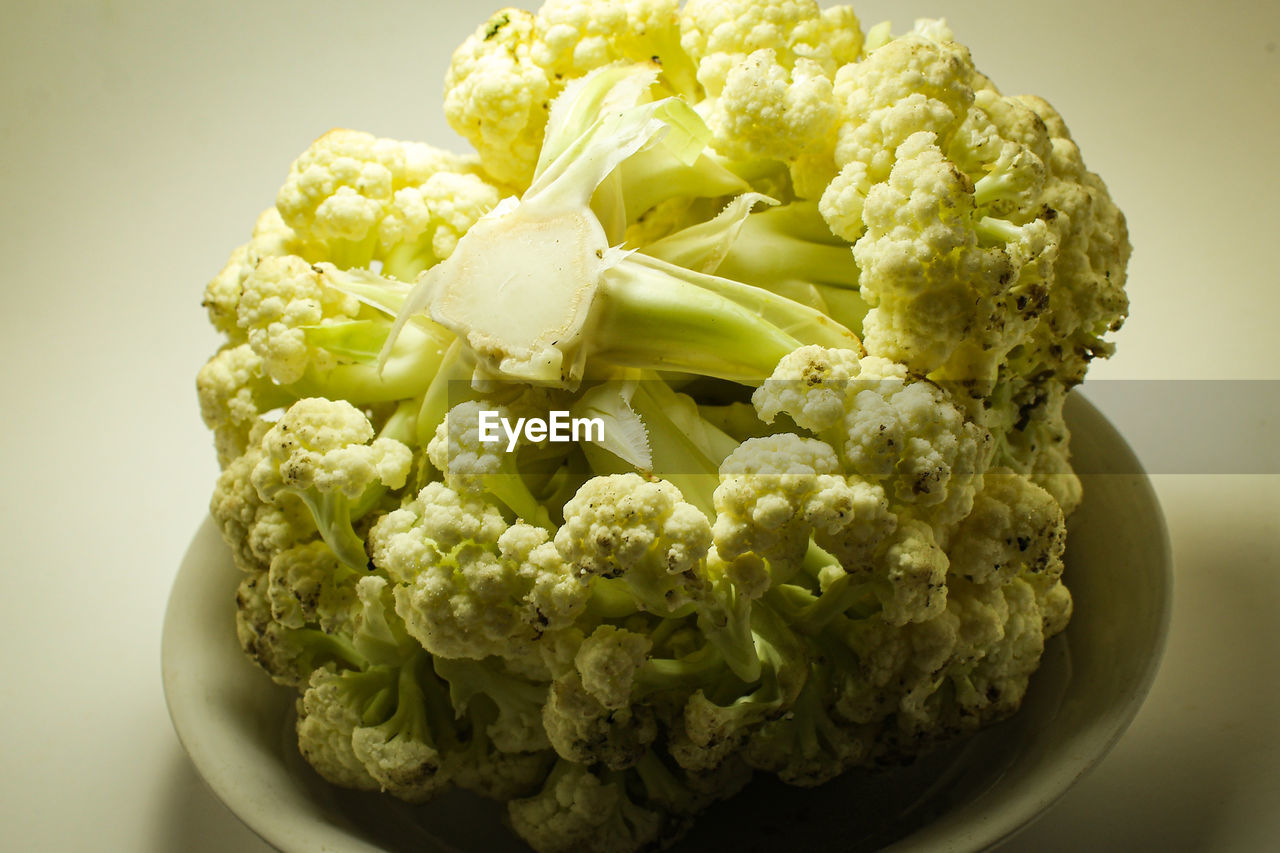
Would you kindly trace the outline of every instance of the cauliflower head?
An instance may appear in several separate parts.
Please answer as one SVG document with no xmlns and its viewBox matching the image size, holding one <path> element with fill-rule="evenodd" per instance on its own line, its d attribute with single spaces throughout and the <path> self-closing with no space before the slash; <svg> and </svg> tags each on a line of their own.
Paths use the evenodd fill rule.
<svg viewBox="0 0 1280 853">
<path fill-rule="evenodd" d="M 286 169 L 274 203 L 204 288 L 203 306 L 222 341 L 195 381 L 220 468 L 209 509 L 240 572 L 233 629 L 244 652 L 296 703 L 299 752 L 329 784 L 421 802 L 460 788 L 503 802 L 509 826 L 537 851 L 638 851 L 672 844 L 701 811 L 763 774 L 800 787 L 914 758 L 1018 712 L 1052 638 L 1068 629 L 1073 609 L 1066 529 L 1085 488 L 1073 470 L 1065 406 L 1092 359 L 1108 356 L 1128 310 L 1124 277 L 1130 249 L 1124 217 L 1052 106 L 1037 96 L 1003 94 L 942 19 L 864 29 L 852 7 L 799 0 L 546 0 L 537 10 L 501 9 L 479 25 L 449 59 L 443 114 L 471 150 L 464 153 L 342 128 L 321 135 Z"/>
</svg>

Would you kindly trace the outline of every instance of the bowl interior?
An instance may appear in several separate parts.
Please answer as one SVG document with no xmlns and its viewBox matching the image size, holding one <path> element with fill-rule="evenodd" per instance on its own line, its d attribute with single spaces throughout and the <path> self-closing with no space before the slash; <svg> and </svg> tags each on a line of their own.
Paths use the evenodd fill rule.
<svg viewBox="0 0 1280 853">
<path fill-rule="evenodd" d="M 817 850 L 974 851 L 989 847 L 1029 823 L 1106 753 L 1132 720 L 1154 677 L 1164 640 L 1170 606 L 1171 573 L 1168 537 L 1154 492 L 1133 453 L 1105 418 L 1077 393 L 1067 404 L 1075 460 L 1085 485 L 1085 501 L 1069 522 L 1066 578 L 1076 603 L 1069 629 L 1050 642 L 1019 713 L 1011 719 L 900 770 L 851 773 L 818 789 L 798 789 L 760 778 L 734 799 L 711 808 L 676 850 Z M 461 791 L 421 806 L 408 806 L 388 797 L 341 790 L 324 783 L 299 757 L 292 729 L 292 692 L 274 685 L 242 655 L 234 634 L 234 590 L 241 577 L 211 520 L 206 520 L 196 533 L 177 576 L 165 618 L 162 661 L 166 698 L 177 733 L 203 778 L 224 803 L 266 841 L 283 850 L 527 851 L 503 828 L 500 806 Z"/>
</svg>

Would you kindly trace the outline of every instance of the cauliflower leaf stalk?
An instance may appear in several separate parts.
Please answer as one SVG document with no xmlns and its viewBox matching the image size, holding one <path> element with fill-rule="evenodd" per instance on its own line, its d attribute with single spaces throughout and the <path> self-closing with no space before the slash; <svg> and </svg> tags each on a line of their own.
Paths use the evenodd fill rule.
<svg viewBox="0 0 1280 853">
<path fill-rule="evenodd" d="M 456 333 L 492 377 L 577 387 L 588 361 L 624 366 L 682 371 L 752 383 L 767 375 L 779 358 L 803 343 L 854 345 L 854 335 L 817 310 L 742 283 L 698 273 L 654 257 L 640 256 L 611 243 L 607 223 L 618 216 L 631 189 L 621 165 L 648 146 L 657 146 L 694 171 L 710 135 L 696 112 L 677 97 L 643 101 L 657 73 L 643 66 L 604 68 L 568 85 L 551 110 L 544 155 L 531 185 L 519 199 L 507 198 L 465 233 L 451 257 L 423 273 L 397 319 L 396 331 L 419 311 L 427 310 L 434 321 Z"/>
</svg>

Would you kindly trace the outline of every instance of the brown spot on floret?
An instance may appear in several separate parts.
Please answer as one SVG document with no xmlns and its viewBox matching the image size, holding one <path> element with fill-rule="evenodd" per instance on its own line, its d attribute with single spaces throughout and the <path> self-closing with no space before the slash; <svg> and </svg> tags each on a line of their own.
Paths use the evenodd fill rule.
<svg viewBox="0 0 1280 853">
<path fill-rule="evenodd" d="M 427 761 L 409 770 L 400 768 L 389 774 L 390 778 L 403 787 L 414 788 L 428 781 L 435 776 L 439 768 L 438 762 Z"/>
<path fill-rule="evenodd" d="M 510 23 L 510 18 L 508 14 L 503 13 L 490 20 L 488 27 L 486 29 L 483 40 L 488 41 L 492 39 L 506 26 Z"/>
</svg>

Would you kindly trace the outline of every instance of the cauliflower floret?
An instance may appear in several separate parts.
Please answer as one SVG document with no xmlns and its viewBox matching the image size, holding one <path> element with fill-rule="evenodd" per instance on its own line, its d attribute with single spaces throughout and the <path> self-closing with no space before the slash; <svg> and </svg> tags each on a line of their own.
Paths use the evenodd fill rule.
<svg viewBox="0 0 1280 853">
<path fill-rule="evenodd" d="M 833 715 L 828 700 L 828 674 L 823 667 L 815 667 L 805 686 L 788 713 L 777 719 L 768 720 L 751 732 L 743 751 L 745 761 L 753 768 L 773 773 L 788 784 L 809 787 L 825 783 L 852 767 L 868 763 L 874 744 L 874 728 L 851 725 Z"/>
<path fill-rule="evenodd" d="M 320 137 L 292 164 L 289 175 L 277 198 L 277 207 L 286 223 L 317 241 L 338 240 L 360 241 L 376 225 L 382 208 L 398 188 L 423 180 L 435 171 L 451 165 L 449 155 L 428 146 L 378 138 L 360 131 L 336 129 Z"/>
<path fill-rule="evenodd" d="M 753 394 L 752 402 L 761 419 L 767 423 L 773 423 L 781 413 L 787 413 L 800 427 L 816 432 L 826 431 L 841 422 L 845 415 L 850 384 L 861 373 L 863 352 L 810 346 L 798 349 L 780 361 L 770 378 Z"/>
<path fill-rule="evenodd" d="M 590 589 L 570 571 L 544 529 L 519 522 L 508 526 L 497 508 L 474 496 L 461 495 L 441 483 L 430 483 L 408 504 L 379 518 L 369 535 L 374 564 L 396 582 L 396 607 L 411 634 L 431 653 L 446 658 L 521 657 L 545 631 L 554 631 L 572 622 L 584 606 Z"/>
<path fill-rule="evenodd" d="M 838 173 L 823 192 L 819 208 L 835 233 L 853 243 L 864 231 L 863 207 L 872 187 L 888 178 L 900 145 L 915 132 L 930 132 L 946 140 L 963 118 L 973 98 L 973 69 L 966 48 L 918 30 L 874 49 L 863 62 L 843 65 L 834 76 L 833 98 L 839 110 L 833 156 Z"/>
<path fill-rule="evenodd" d="M 533 60 L 555 79 L 580 77 L 592 70 L 619 60 L 634 62 L 656 62 L 661 66 L 664 84 L 676 93 L 692 96 L 697 93 L 692 64 L 681 48 L 677 16 L 679 0 L 546 0 L 537 12 L 536 23 L 537 40 L 532 49 Z"/>
<path fill-rule="evenodd" d="M 746 596 L 758 599 L 773 583 L 784 583 L 798 570 L 814 532 L 831 537 L 863 523 L 867 497 L 842 476 L 841 465 L 832 447 L 820 441 L 785 433 L 746 440 L 720 465 L 720 483 L 713 495 L 717 514 L 713 530 L 718 555 L 729 563 L 729 574 Z"/>
<path fill-rule="evenodd" d="M 312 673 L 320 663 L 310 655 L 306 634 L 286 627 L 275 619 L 267 592 L 269 585 L 267 571 L 248 573 L 238 586 L 236 596 L 236 636 L 245 655 L 270 676 L 276 683 L 301 689 L 305 687 Z"/>
<path fill-rule="evenodd" d="M 865 230 L 863 218 L 866 198 L 872 187 L 866 163 L 854 159 L 843 166 L 835 177 L 830 180 L 823 190 L 819 202 L 819 212 L 828 224 L 833 234 L 851 242 L 857 240 Z"/>
<path fill-rule="evenodd" d="M 441 171 L 433 174 L 420 185 L 397 190 L 378 228 L 378 248 L 376 252 L 386 273 L 402 281 L 411 281 L 421 271 L 450 256 L 461 238 L 479 218 L 494 208 L 500 200 L 500 191 L 475 174 Z"/>
<path fill-rule="evenodd" d="M 1086 170 L 1058 115 L 1038 97 L 1003 97 L 973 66 L 966 49 L 938 22 L 923 21 L 912 32 L 873 49 L 864 61 L 843 66 L 834 77 L 834 100 L 840 110 L 834 156 L 839 173 L 826 187 L 819 208 L 835 234 L 855 242 L 864 298 L 872 307 L 862 327 L 867 351 L 903 362 L 918 372 L 967 384 L 975 396 L 988 396 L 1007 360 L 1022 377 L 1051 373 L 1074 385 L 1090 358 L 1111 352 L 1102 337 L 1119 326 L 1127 309 L 1122 274 L 1130 252 L 1124 221 L 1099 180 Z"/>
<path fill-rule="evenodd" d="M 986 403 L 985 420 L 997 441 L 994 462 L 1029 478 L 1052 495 L 1067 516 L 1078 506 L 1082 496 L 1081 482 L 1072 469 L 1069 444 L 1070 434 L 1063 413 L 1068 391 L 1064 385 L 1041 374 L 1030 379 L 1011 376 L 997 386 L 995 394 Z"/>
<path fill-rule="evenodd" d="M 237 309 L 243 282 L 263 258 L 294 254 L 298 248 L 296 235 L 284 222 L 276 208 L 272 207 L 263 212 L 259 217 L 249 242 L 233 250 L 223 270 L 207 284 L 202 304 L 208 312 L 211 323 L 234 344 L 244 341 L 244 334 L 238 327 Z"/>
<path fill-rule="evenodd" d="M 549 769 L 556 759 L 555 753 L 548 749 L 535 752 L 506 752 L 496 749 L 487 738 L 477 737 L 473 729 L 471 742 L 464 751 L 451 754 L 453 783 L 458 787 L 502 803 L 535 793 L 546 778 Z"/>
<path fill-rule="evenodd" d="M 320 138 L 296 160 L 276 200 L 283 220 L 295 231 L 301 244 L 300 252 L 308 261 L 333 261 L 339 268 L 366 267 L 376 259 L 385 274 L 406 282 L 451 253 L 460 235 L 498 202 L 501 193 L 477 174 L 477 161 L 423 144 L 386 139 L 351 130 L 333 130 Z"/>
<path fill-rule="evenodd" d="M 276 391 L 277 396 L 321 396 L 346 399 L 359 405 L 401 400 L 423 393 L 441 362 L 449 334 L 425 318 L 418 318 L 404 328 L 382 362 L 378 357 L 392 327 L 394 313 L 402 304 L 411 286 L 366 270 L 340 270 L 329 262 L 309 263 L 297 255 L 266 257 L 243 281 L 237 306 L 238 322 L 251 350 L 261 359 L 260 370 L 275 383 L 288 387 Z"/>
<path fill-rule="evenodd" d="M 350 633 L 356 599 L 356 581 L 362 576 L 342 564 L 323 540 L 313 540 L 277 553 L 271 562 L 268 577 L 267 595 L 274 619 L 287 628 L 300 628 L 314 623 L 325 633 L 333 634 L 343 631 Z"/>
<path fill-rule="evenodd" d="M 379 781 L 372 776 L 352 746 L 352 734 L 362 725 L 366 706 L 371 703 L 377 689 L 386 689 L 388 679 L 380 673 L 372 679 L 361 674 L 341 673 L 326 669 L 316 669 L 303 695 L 298 699 L 296 729 L 300 751 L 309 764 L 325 779 L 333 784 L 357 790 L 375 791 L 381 788 Z"/>
<path fill-rule="evenodd" d="M 810 430 L 838 451 L 844 473 L 882 487 L 892 507 L 909 506 L 943 530 L 968 514 L 991 453 L 991 436 L 968 417 L 939 385 L 910 377 L 903 365 L 877 357 L 858 357 L 858 353 L 811 346 L 797 349 L 780 361 L 772 376 L 753 394 L 753 402 L 763 421 L 772 421 L 780 414 L 787 414 L 800 426 Z"/>
<path fill-rule="evenodd" d="M 946 609 L 924 622 L 910 622 L 897 626 L 890 625 L 878 614 L 863 620 L 837 620 L 834 629 L 856 656 L 858 666 L 833 673 L 832 677 L 835 694 L 832 704 L 833 713 L 840 719 L 856 725 L 879 727 L 892 722 L 904 704 L 918 699 L 922 691 L 932 692 L 938 688 L 937 674 L 949 663 L 957 647 L 960 620 L 954 611 L 953 596 L 948 596 Z"/>
<path fill-rule="evenodd" d="M 328 643 L 340 650 L 340 659 L 323 662 L 314 656 L 325 647 L 305 631 L 282 631 L 285 640 L 298 638 L 315 669 L 303 683 L 307 687 L 299 704 L 298 733 L 301 752 L 330 781 L 350 780 L 361 789 L 378 788 L 410 802 L 424 801 L 449 788 L 451 774 L 443 749 L 457 739 L 451 725 L 454 715 L 446 688 L 433 671 L 429 656 L 410 638 L 390 607 L 391 597 L 385 577 L 365 575 L 354 584 L 357 604 L 342 643 Z"/>
<path fill-rule="evenodd" d="M 360 312 L 360 303 L 356 298 L 332 286 L 323 269 L 314 266 L 295 255 L 265 257 L 243 281 L 237 309 L 238 323 L 247 335 L 249 346 L 262 360 L 262 369 L 275 382 L 285 384 L 297 382 L 312 365 L 321 370 L 334 366 L 334 358 L 330 353 L 308 343 L 306 327 L 352 319 Z"/>
<path fill-rule="evenodd" d="M 382 790 L 409 802 L 423 802 L 450 788 L 451 779 L 429 723 L 429 701 L 444 701 L 444 694 L 429 698 L 424 693 L 425 656 L 420 653 L 397 668 L 376 668 L 366 671 L 336 671 L 317 668 L 299 704 L 297 727 L 300 751 L 324 778 L 334 783 L 362 790 Z"/>
<path fill-rule="evenodd" d="M 854 246 L 854 254 L 862 270 L 861 293 L 871 308 L 863 324 L 864 343 L 869 353 L 885 356 L 924 374 L 947 368 L 949 377 L 978 383 L 985 392 L 994 381 L 997 368 L 1026 327 L 1016 320 L 1030 321 L 1033 304 L 1024 304 L 1024 314 L 1006 310 L 1019 269 L 1005 245 L 980 246 L 970 179 L 940 153 L 934 134 L 924 131 L 910 136 L 897 150 L 897 159 L 887 180 L 869 190 L 862 216 L 868 229 Z M 1044 240 L 1022 253 L 1027 259 L 1049 250 Z M 1046 239 L 1042 225 L 1034 227 L 1040 237 Z"/>
<path fill-rule="evenodd" d="M 779 63 L 774 48 L 762 48 L 750 54 L 730 68 L 720 96 L 713 101 L 707 116 L 708 125 L 715 135 L 713 143 L 717 151 L 731 158 L 746 160 L 756 158 L 777 160 L 789 164 L 794 194 L 801 199 L 820 196 L 835 172 L 832 154 L 837 115 L 831 81 L 816 61 L 800 58 L 790 70 Z"/>
<path fill-rule="evenodd" d="M 975 89 L 973 105 L 947 145 L 947 156 L 974 181 L 975 203 L 991 215 L 1023 222 L 1036 217 L 1040 212 L 1040 197 L 1048 172 L 1046 162 L 1051 155 L 1051 143 L 1045 123 L 1029 106 L 1015 98 L 1006 98 L 990 87 Z"/>
<path fill-rule="evenodd" d="M 360 498 L 375 482 L 394 490 L 404 486 L 411 460 L 409 448 L 394 439 L 376 438 L 368 418 L 358 409 L 346 402 L 317 398 L 306 398 L 295 403 L 263 436 L 264 459 L 254 468 L 254 485 L 266 501 L 282 491 L 332 493 L 351 499 Z"/>
<path fill-rule="evenodd" d="M 652 645 L 651 639 L 644 635 L 606 624 L 598 627 L 590 636 L 586 637 L 575 656 L 575 667 L 580 675 L 584 689 L 607 709 L 616 710 L 626 707 L 631 701 L 631 688 L 638 668 L 643 664 Z"/>
<path fill-rule="evenodd" d="M 275 555 L 295 544 L 316 537 L 317 531 L 306 505 L 294 495 L 283 492 L 270 501 L 264 500 L 253 485 L 252 473 L 264 456 L 260 441 L 271 425 L 264 421 L 257 421 L 251 429 L 246 451 L 226 466 L 217 479 L 210 503 L 211 514 L 240 569 L 250 573 L 265 573 Z"/>
<path fill-rule="evenodd" d="M 697 690 L 688 697 L 678 718 L 673 721 L 672 730 L 668 737 L 667 748 L 674 759 L 683 768 L 696 772 L 710 770 L 732 761 L 751 732 L 752 718 L 743 714 L 738 708 L 721 706 L 708 699 L 703 691 Z"/>
<path fill-rule="evenodd" d="M 681 42 L 685 50 L 698 65 L 697 76 L 709 99 L 719 97 L 734 66 L 755 51 L 767 48 L 774 51 L 778 63 L 790 70 L 801 59 L 814 64 L 821 73 L 829 77 L 839 68 L 860 58 L 863 44 L 861 28 L 851 7 L 841 5 L 823 10 L 815 0 L 785 0 L 781 2 L 761 3 L 750 0 L 689 0 L 680 13 Z"/>
<path fill-rule="evenodd" d="M 871 52 L 863 62 L 842 65 L 834 77 L 834 96 L 841 109 L 841 121 L 835 153 L 837 166 L 843 167 L 855 161 L 864 164 L 872 184 L 886 179 L 896 159 L 895 150 L 915 132 L 931 132 L 945 140 L 965 116 L 973 99 L 973 67 L 966 48 L 949 40 L 940 42 L 918 31 L 904 35 Z"/>
<path fill-rule="evenodd" d="M 1073 613 L 1074 603 L 1071 593 L 1060 577 L 1054 578 L 1047 574 L 1025 576 L 1024 580 L 1030 585 L 1035 596 L 1042 620 L 1042 631 L 1046 640 L 1063 631 L 1067 626 Z"/>
<path fill-rule="evenodd" d="M 860 475 L 874 479 L 889 479 L 897 500 L 927 507 L 945 501 L 953 476 L 959 486 L 975 479 L 986 437 L 977 426 L 964 420 L 963 414 L 938 387 L 926 382 L 907 382 L 894 375 L 875 383 L 881 387 L 865 388 L 874 382 L 875 359 L 866 358 L 860 384 L 866 389 L 855 392 L 844 425 L 846 440 L 842 449 L 845 462 Z"/>
<path fill-rule="evenodd" d="M 396 683 L 396 701 L 394 714 L 378 725 L 363 724 L 354 730 L 351 737 L 352 750 L 372 777 L 378 781 L 382 790 L 408 802 L 424 802 L 447 790 L 451 781 L 435 736 L 428 721 L 427 699 L 424 695 L 416 673 L 421 664 L 407 664 L 400 669 Z"/>
<path fill-rule="evenodd" d="M 444 107 L 449 125 L 476 148 L 487 172 L 508 186 L 520 190 L 529 185 L 538 161 L 551 104 L 570 80 L 616 62 L 656 62 L 662 70 L 661 86 L 696 100 L 696 83 L 691 62 L 680 47 L 675 0 L 548 0 L 536 14 L 509 8 L 496 13 L 454 52 L 446 77 Z"/>
<path fill-rule="evenodd" d="M 586 482 L 564 506 L 564 523 L 555 534 L 555 543 L 565 561 L 584 577 L 621 578 L 640 606 L 657 615 L 671 615 L 694 603 L 703 594 L 705 583 L 702 566 L 712 540 L 709 522 L 700 510 L 684 500 L 679 489 L 667 481 L 648 481 L 634 473 L 596 477 Z"/>
<path fill-rule="evenodd" d="M 250 479 L 264 503 L 274 501 L 282 494 L 296 495 L 307 506 L 322 537 L 345 565 L 362 572 L 368 564 L 363 541 L 354 531 L 353 524 L 387 489 L 396 490 L 404 486 L 412 459 L 411 451 L 396 439 L 376 437 L 367 416 L 349 403 L 321 398 L 305 398 L 293 404 L 262 437 L 263 454 L 254 467 Z"/>
<path fill-rule="evenodd" d="M 1022 102 L 1001 97 L 973 68 L 967 52 L 942 28 L 925 26 L 872 52 L 866 61 L 840 69 L 835 92 L 843 120 L 834 157 L 842 172 L 828 185 L 819 208 L 836 234 L 857 243 L 854 254 L 862 270 L 862 296 L 872 307 L 862 326 L 868 352 L 904 362 L 916 371 L 969 384 L 977 397 L 989 394 L 1007 354 L 1030 334 L 1050 301 L 1061 236 L 1045 203 L 1045 163 L 1050 151 L 1044 122 Z"/>
<path fill-rule="evenodd" d="M 1124 289 L 1126 268 L 1131 251 L 1125 219 L 1099 177 L 1085 168 L 1078 149 L 1052 108 L 1038 99 L 1024 98 L 1048 125 L 1052 134 L 1048 177 L 1040 200 L 1043 206 L 1041 217 L 1050 225 L 1058 243 L 1046 310 L 1019 361 L 1027 365 L 1023 376 L 1034 376 L 1048 369 L 1070 387 L 1082 381 L 1090 359 L 1111 354 L 1114 346 L 1102 339 L 1107 333 L 1119 330 L 1127 314 L 1128 302 Z"/>
<path fill-rule="evenodd" d="M 872 587 L 882 606 L 881 615 L 889 625 L 900 625 L 910 622 L 923 622 L 936 616 L 945 608 L 947 596 L 947 572 L 950 564 L 947 555 L 937 543 L 931 527 L 915 519 L 906 519 L 899 524 L 873 571 Z"/>
<path fill-rule="evenodd" d="M 451 335 L 423 316 L 404 326 L 383 360 L 379 356 L 392 328 L 394 315 L 403 304 L 412 286 L 365 269 L 342 270 L 327 261 L 310 263 L 298 255 L 267 256 L 242 280 L 236 308 L 238 329 L 255 355 L 261 359 L 261 371 L 275 383 L 285 386 L 277 395 L 338 397 L 362 405 L 404 400 L 424 393 L 440 365 Z"/>
<path fill-rule="evenodd" d="M 961 522 L 950 544 L 951 571 L 973 582 L 1002 584 L 1023 573 L 1044 574 L 1051 582 L 1061 576 L 1066 540 L 1066 528 L 1062 509 L 1050 494 L 1029 480 L 1006 469 L 995 469 L 985 474 L 983 490 L 975 500 L 972 512 Z"/>
<path fill-rule="evenodd" d="M 272 562 L 271 570 L 248 574 L 237 591 L 237 636 L 246 654 L 279 683 L 304 689 L 316 669 L 393 667 L 399 665 L 409 652 L 418 650 L 390 611 L 390 593 L 384 594 L 387 579 L 374 575 L 364 575 L 338 565 L 324 542 L 315 542 L 282 551 Z M 333 568 L 333 575 L 321 574 Z"/>
<path fill-rule="evenodd" d="M 374 557 L 374 564 L 394 581 L 405 582 L 456 553 L 461 553 L 470 542 L 495 543 L 507 526 L 498 508 L 479 499 L 460 495 L 443 484 L 432 483 L 423 488 L 412 501 L 380 518 L 370 531 L 370 547 Z"/>
<path fill-rule="evenodd" d="M 245 453 L 250 443 L 250 432 L 260 416 L 273 409 L 293 401 L 293 397 L 272 382 L 266 374 L 263 359 L 246 343 L 222 348 L 201 369 L 197 375 L 196 384 L 202 417 L 207 427 L 213 431 L 220 466 L 225 469 L 233 460 Z"/>
<path fill-rule="evenodd" d="M 1024 580 L 1017 578 L 988 594 L 996 601 L 986 610 L 993 621 L 994 641 L 984 645 L 978 653 L 970 655 L 972 662 L 959 661 L 949 669 L 947 676 L 954 686 L 956 725 L 967 732 L 1009 716 L 1020 706 L 1031 676 L 1041 661 L 1046 637 L 1044 616 L 1032 585 Z M 965 593 L 963 585 L 955 584 L 957 596 Z M 981 595 L 975 588 L 970 595 Z"/>
<path fill-rule="evenodd" d="M 790 171 L 791 189 L 798 198 L 818 197 L 835 172 L 833 153 L 838 112 L 831 82 L 839 67 L 860 58 L 863 44 L 861 28 L 851 8 L 844 5 L 823 10 L 814 0 L 790 0 L 768 3 L 693 0 L 681 11 L 681 41 L 697 68 L 697 76 L 707 98 L 699 107 L 714 135 L 713 146 L 722 154 L 737 159 L 773 159 L 785 164 Z"/>
<path fill-rule="evenodd" d="M 534 62 L 532 55 L 536 42 L 534 14 L 516 9 L 504 9 L 490 18 L 454 52 L 445 79 L 444 112 L 449 125 L 475 147 L 487 171 L 504 184 L 520 187 L 528 185 L 536 165 L 551 101 L 558 92 L 545 69 Z"/>
<path fill-rule="evenodd" d="M 564 759 L 588 766 L 599 763 L 611 769 L 621 769 L 634 765 L 658 736 L 658 726 L 652 708 L 644 704 L 629 704 L 617 709 L 607 708 L 584 687 L 580 674 L 576 670 L 557 677 L 553 682 L 542 712 L 542 723 L 552 747 Z"/>
<path fill-rule="evenodd" d="M 953 573 L 947 577 L 946 607 L 923 621 L 893 626 L 879 619 L 841 622 L 839 631 L 859 659 L 859 668 L 839 674 L 834 714 L 859 726 L 885 727 L 878 737 L 878 752 L 889 759 L 910 756 L 953 735 L 971 732 L 1011 714 L 1020 704 L 1030 678 L 1042 656 L 1045 640 L 1064 627 L 1070 612 L 1070 595 L 1059 581 L 1046 574 L 1026 573 L 1002 583 L 975 584 Z"/>
<path fill-rule="evenodd" d="M 605 623 L 581 640 L 573 657 L 572 668 L 560 673 L 552 683 L 542 714 L 542 722 L 551 745 L 562 758 L 586 765 L 601 764 L 615 770 L 633 766 L 659 735 L 654 708 L 634 696 L 637 675 L 646 662 L 652 646 L 651 637 Z"/>
<path fill-rule="evenodd" d="M 585 767 L 562 760 L 553 769 L 542 790 L 534 796 L 510 801 L 508 812 L 514 830 L 541 853 L 574 853 L 579 850 L 597 853 L 628 853 L 655 844 L 662 836 L 664 818 L 660 813 L 643 807 L 632 800 L 620 780 L 606 782 Z"/>
</svg>

